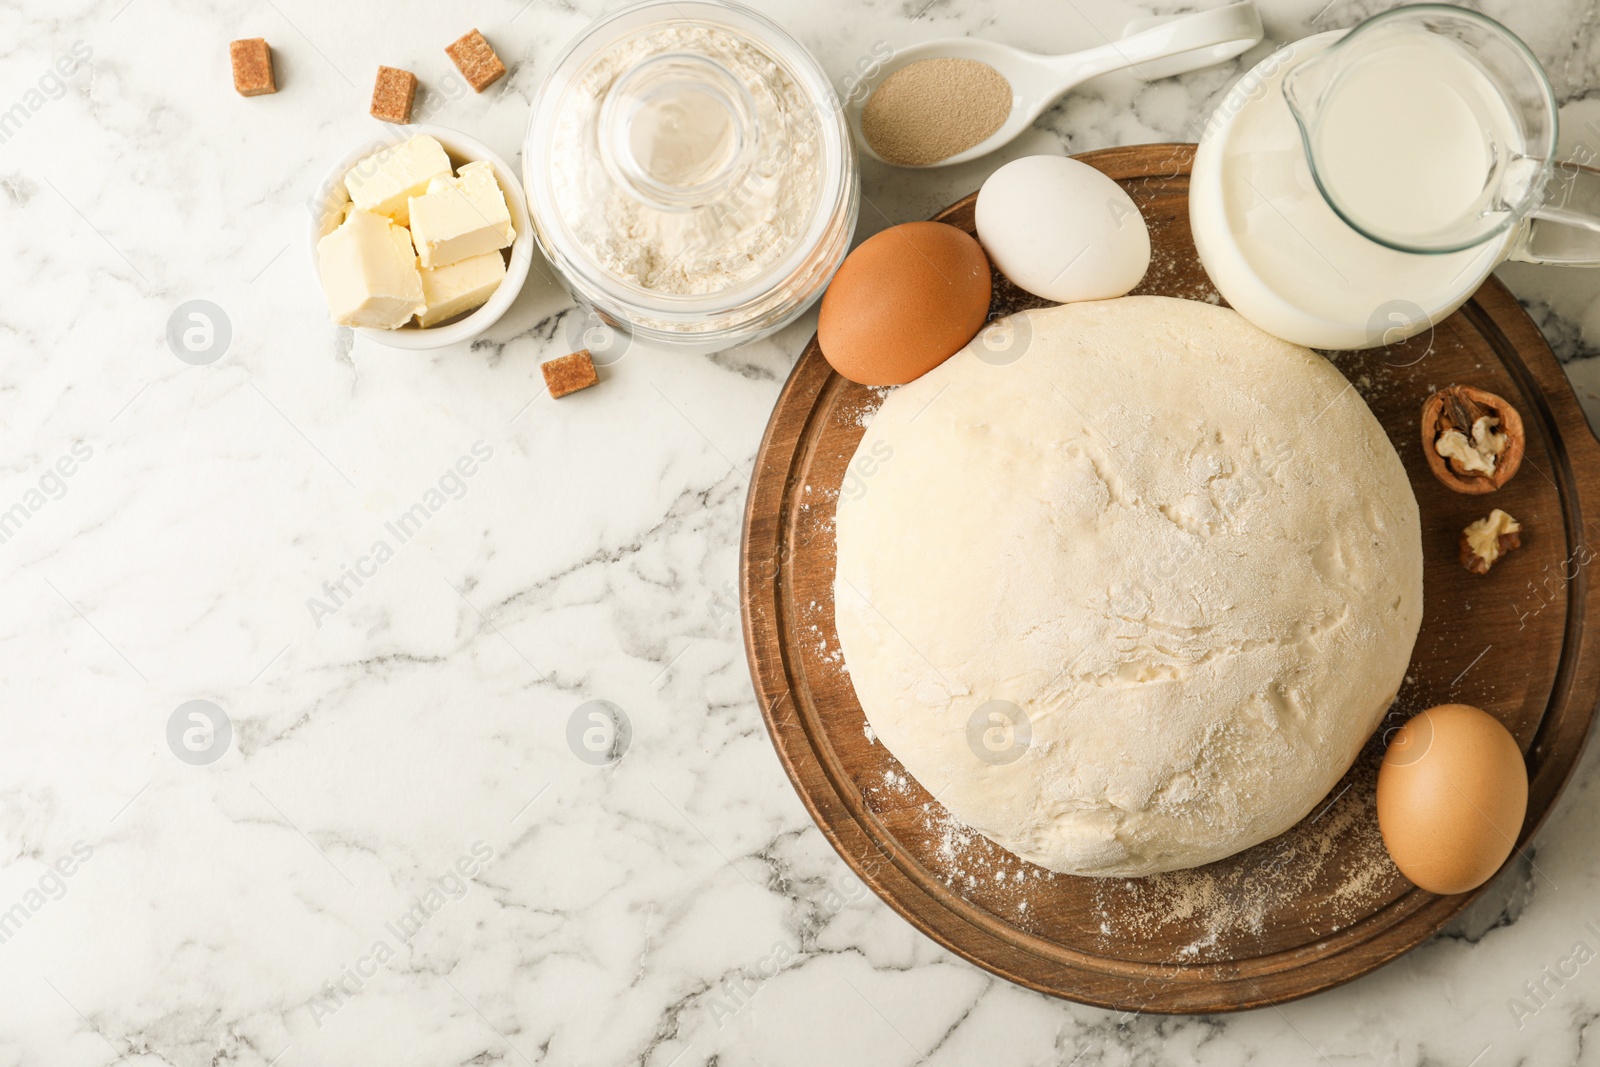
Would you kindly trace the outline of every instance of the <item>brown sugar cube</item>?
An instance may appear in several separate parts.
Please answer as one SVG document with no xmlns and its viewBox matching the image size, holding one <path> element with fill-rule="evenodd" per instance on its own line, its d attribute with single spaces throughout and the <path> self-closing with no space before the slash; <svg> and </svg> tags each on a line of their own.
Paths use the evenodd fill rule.
<svg viewBox="0 0 1600 1067">
<path fill-rule="evenodd" d="M 552 398 L 558 399 L 576 391 L 595 385 L 598 379 L 589 351 L 585 349 L 541 364 L 541 370 Z"/>
<path fill-rule="evenodd" d="M 370 111 L 373 116 L 384 121 L 397 124 L 409 124 L 418 79 L 409 71 L 379 65 Z"/>
<path fill-rule="evenodd" d="M 475 28 L 444 49 L 475 91 L 480 93 L 506 73 L 506 68 L 484 37 Z"/>
<path fill-rule="evenodd" d="M 276 93 L 276 88 L 270 48 L 263 38 L 234 40 L 229 45 L 235 89 L 240 95 L 248 97 Z"/>
</svg>

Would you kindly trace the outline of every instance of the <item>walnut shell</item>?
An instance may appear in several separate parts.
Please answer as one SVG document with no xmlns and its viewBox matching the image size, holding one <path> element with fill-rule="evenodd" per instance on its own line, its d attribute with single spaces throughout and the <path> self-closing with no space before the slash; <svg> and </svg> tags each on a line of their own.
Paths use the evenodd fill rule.
<svg viewBox="0 0 1600 1067">
<path fill-rule="evenodd" d="M 1503 486 L 1518 472 L 1526 447 L 1526 437 L 1522 419 L 1516 409 L 1499 396 L 1471 386 L 1453 385 L 1429 395 L 1422 406 L 1421 433 L 1424 455 L 1430 469 L 1438 480 L 1452 490 L 1463 494 L 1476 495 L 1492 492 Z M 1448 419 L 1447 401 L 1461 401 L 1499 419 L 1498 431 L 1506 436 L 1506 446 L 1497 458 L 1493 475 L 1458 471 L 1453 462 L 1438 454 L 1435 445 L 1445 428 L 1440 424 Z"/>
</svg>

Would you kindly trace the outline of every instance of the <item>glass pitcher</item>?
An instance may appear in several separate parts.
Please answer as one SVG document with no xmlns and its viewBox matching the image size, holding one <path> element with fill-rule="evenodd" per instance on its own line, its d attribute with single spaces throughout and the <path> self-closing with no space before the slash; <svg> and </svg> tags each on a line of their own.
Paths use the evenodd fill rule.
<svg viewBox="0 0 1600 1067">
<path fill-rule="evenodd" d="M 1441 255 L 1503 242 L 1501 258 L 1571 265 L 1600 266 L 1600 172 L 1581 165 L 1594 157 L 1557 160 L 1558 114 L 1553 89 L 1539 62 L 1520 39 L 1493 19 L 1463 8 L 1432 4 L 1398 8 L 1366 20 L 1326 50 L 1287 72 L 1282 91 L 1299 129 L 1310 171 L 1322 196 L 1343 221 L 1370 240 L 1402 252 Z"/>
</svg>

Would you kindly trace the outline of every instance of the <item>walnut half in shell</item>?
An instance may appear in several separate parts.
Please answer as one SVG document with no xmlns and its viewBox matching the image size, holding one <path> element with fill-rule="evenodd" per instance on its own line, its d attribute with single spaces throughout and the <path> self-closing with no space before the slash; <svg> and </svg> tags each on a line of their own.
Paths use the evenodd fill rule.
<svg viewBox="0 0 1600 1067">
<path fill-rule="evenodd" d="M 1523 423 L 1517 410 L 1499 396 L 1470 386 L 1454 385 L 1431 394 L 1423 404 L 1421 422 L 1423 450 L 1430 469 L 1441 482 L 1454 491 L 1473 495 L 1491 492 L 1503 486 L 1518 471 L 1527 444 Z"/>
</svg>

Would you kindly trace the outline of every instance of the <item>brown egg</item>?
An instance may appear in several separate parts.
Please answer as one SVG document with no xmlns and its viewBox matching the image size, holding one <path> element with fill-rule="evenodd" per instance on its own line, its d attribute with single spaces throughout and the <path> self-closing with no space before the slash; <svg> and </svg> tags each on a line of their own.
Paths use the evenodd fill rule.
<svg viewBox="0 0 1600 1067">
<path fill-rule="evenodd" d="M 1498 720 L 1476 707 L 1451 703 L 1426 710 L 1410 719 L 1391 739 L 1377 778 L 1377 814 L 1383 840 L 1398 869 L 1420 888 L 1439 894 L 1464 893 L 1486 882 L 1508 857 L 1521 830 L 1527 806 L 1528 780 L 1523 756 L 1514 738 Z"/>
<path fill-rule="evenodd" d="M 822 351 L 833 368 L 852 381 L 867 385 L 907 384 L 938 365 L 965 346 L 983 327 L 992 295 L 989 262 L 977 240 L 954 226 L 932 222 L 913 222 L 892 227 L 866 240 L 846 257 L 821 302 L 818 331 Z"/>
</svg>

